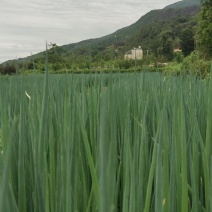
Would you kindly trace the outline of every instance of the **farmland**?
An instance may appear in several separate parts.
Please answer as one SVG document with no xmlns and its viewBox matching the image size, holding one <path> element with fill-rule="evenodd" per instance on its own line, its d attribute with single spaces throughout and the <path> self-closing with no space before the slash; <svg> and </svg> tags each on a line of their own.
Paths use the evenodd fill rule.
<svg viewBox="0 0 212 212">
<path fill-rule="evenodd" d="M 90 74 L 49 75 L 46 71 L 46 75 L 28 75 L 0 76 L 0 149 L 0 211 L 91 211 L 100 211 L 104 212 L 115 211 L 177 211 L 212 211 L 212 206 L 211 158 L 212 152 L 212 81 L 199 79 L 192 76 L 175 76 L 165 77 L 160 73 Z"/>
</svg>

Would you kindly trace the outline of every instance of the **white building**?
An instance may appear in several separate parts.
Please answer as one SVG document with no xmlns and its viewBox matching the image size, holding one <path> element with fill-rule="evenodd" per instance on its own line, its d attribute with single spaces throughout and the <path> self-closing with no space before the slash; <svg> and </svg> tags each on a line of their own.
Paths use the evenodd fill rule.
<svg viewBox="0 0 212 212">
<path fill-rule="evenodd" d="M 135 60 L 135 59 L 139 60 L 143 59 L 143 51 L 140 46 L 137 48 L 135 48 L 125 53 L 124 58 L 125 59 L 131 59 Z"/>
</svg>

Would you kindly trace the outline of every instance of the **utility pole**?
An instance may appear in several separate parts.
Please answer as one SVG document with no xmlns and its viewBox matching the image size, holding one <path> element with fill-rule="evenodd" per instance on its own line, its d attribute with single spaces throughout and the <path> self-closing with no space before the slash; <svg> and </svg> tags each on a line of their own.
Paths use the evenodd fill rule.
<svg viewBox="0 0 212 212">
<path fill-rule="evenodd" d="M 91 56 L 91 43 L 89 43 L 89 68 L 91 72 L 92 57 Z"/>
<path fill-rule="evenodd" d="M 137 65 L 137 59 L 136 52 L 136 48 L 134 48 L 135 54 L 135 69 Z"/>
<path fill-rule="evenodd" d="M 117 36 L 115 34 L 114 39 L 114 44 L 116 44 L 116 40 Z"/>
<path fill-rule="evenodd" d="M 114 37 L 114 48 L 115 60 L 116 62 L 116 48 L 115 50 L 116 46 L 116 34 Z"/>
<path fill-rule="evenodd" d="M 33 63 L 33 70 L 36 71 L 35 66 L 35 64 L 34 59 L 32 63 Z M 33 56 L 32 52 L 31 51 L 31 56 Z"/>
</svg>

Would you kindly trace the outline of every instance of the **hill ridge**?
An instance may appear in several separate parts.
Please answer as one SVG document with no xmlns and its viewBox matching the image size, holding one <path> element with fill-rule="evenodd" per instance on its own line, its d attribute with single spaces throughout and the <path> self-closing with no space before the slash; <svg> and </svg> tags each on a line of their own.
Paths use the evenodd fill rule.
<svg viewBox="0 0 212 212">
<path fill-rule="evenodd" d="M 66 55 L 71 55 L 69 54 L 74 53 L 79 56 L 88 54 L 88 46 L 91 45 L 92 47 L 92 51 L 100 52 L 101 51 L 107 51 L 108 47 L 110 50 L 110 46 L 114 45 L 115 36 L 116 38 L 116 42 L 117 46 L 122 53 L 128 49 L 132 48 L 132 46 L 136 44 L 135 37 L 139 34 L 142 29 L 149 28 L 146 26 L 151 25 L 153 28 L 154 22 L 159 22 L 169 21 L 173 19 L 181 16 L 185 17 L 192 17 L 198 14 L 200 10 L 200 0 L 190 0 L 186 1 L 181 1 L 167 6 L 162 9 L 152 10 L 147 13 L 139 18 L 136 22 L 130 25 L 117 30 L 109 34 L 98 38 L 94 38 L 83 40 L 79 42 L 67 44 L 60 47 L 66 51 Z M 26 62 L 42 56 L 43 52 L 36 53 L 37 54 L 23 58 L 19 58 L 17 62 Z M 4 64 L 9 62 L 13 62 L 15 60 L 11 60 L 3 63 Z M 126 39 L 128 42 L 127 44 Z M 130 44 L 131 41 L 131 46 Z"/>
</svg>

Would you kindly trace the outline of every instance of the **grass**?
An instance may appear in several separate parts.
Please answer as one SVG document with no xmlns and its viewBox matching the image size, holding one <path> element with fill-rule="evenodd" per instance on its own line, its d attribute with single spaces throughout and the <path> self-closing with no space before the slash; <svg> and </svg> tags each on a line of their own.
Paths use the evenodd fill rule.
<svg viewBox="0 0 212 212">
<path fill-rule="evenodd" d="M 1 144 L 0 165 L 0 211 L 104 211 L 193 211 L 212 211 L 211 201 L 212 192 L 211 171 L 211 127 L 212 81 L 200 80 L 191 76 L 165 77 L 158 73 L 105 74 L 49 75 L 46 71 L 46 76 L 38 75 L 0 77 L 0 140 Z"/>
</svg>

